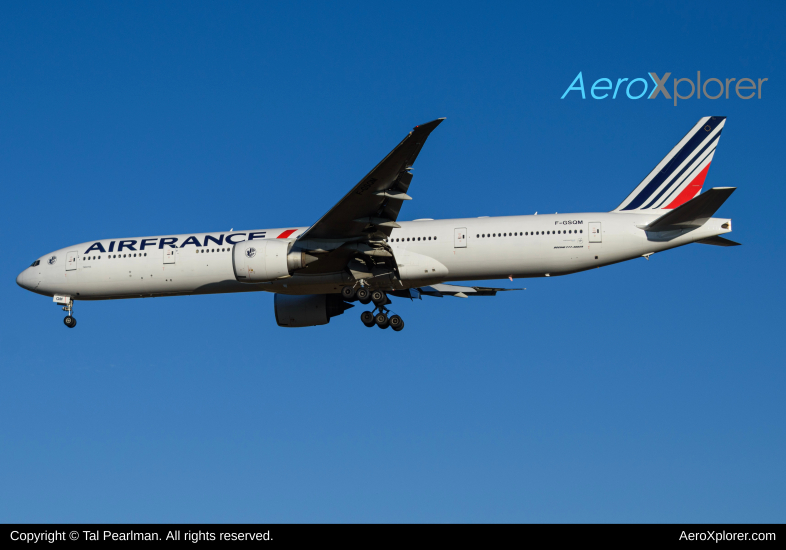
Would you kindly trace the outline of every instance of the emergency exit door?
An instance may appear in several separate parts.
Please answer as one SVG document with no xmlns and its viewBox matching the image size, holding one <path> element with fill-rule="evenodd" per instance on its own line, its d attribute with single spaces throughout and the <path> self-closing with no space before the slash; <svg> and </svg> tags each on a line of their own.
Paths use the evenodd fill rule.
<svg viewBox="0 0 786 550">
<path fill-rule="evenodd" d="M 164 249 L 163 264 L 175 264 L 176 253 L 176 249 L 169 248 Z"/>
<path fill-rule="evenodd" d="M 589 243 L 601 243 L 602 239 L 601 222 L 589 222 Z"/>
<path fill-rule="evenodd" d="M 467 248 L 467 228 L 456 228 L 454 234 L 454 248 Z"/>
</svg>

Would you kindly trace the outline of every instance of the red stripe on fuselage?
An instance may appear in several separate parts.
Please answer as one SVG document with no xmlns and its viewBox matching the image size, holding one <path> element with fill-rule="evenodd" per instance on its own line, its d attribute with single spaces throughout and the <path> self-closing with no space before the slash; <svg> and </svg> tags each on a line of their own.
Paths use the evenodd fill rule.
<svg viewBox="0 0 786 550">
<path fill-rule="evenodd" d="M 296 230 L 294 229 L 290 230 L 287 230 L 281 233 L 277 238 L 286 238 L 293 234 Z"/>
<path fill-rule="evenodd" d="M 681 205 L 695 197 L 700 192 L 707 174 L 710 164 L 708 164 L 675 199 L 668 205 L 662 208 L 667 209 L 673 209 Z"/>
</svg>

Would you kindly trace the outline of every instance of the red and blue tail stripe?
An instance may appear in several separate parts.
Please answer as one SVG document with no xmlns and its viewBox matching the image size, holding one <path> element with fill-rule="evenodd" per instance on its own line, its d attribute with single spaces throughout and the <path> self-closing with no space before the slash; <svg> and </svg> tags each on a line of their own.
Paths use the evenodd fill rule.
<svg viewBox="0 0 786 550">
<path fill-rule="evenodd" d="M 703 117 L 687 134 L 614 211 L 618 212 L 641 211 L 659 211 L 673 209 L 693 198 L 700 193 L 727 117 Z"/>
</svg>

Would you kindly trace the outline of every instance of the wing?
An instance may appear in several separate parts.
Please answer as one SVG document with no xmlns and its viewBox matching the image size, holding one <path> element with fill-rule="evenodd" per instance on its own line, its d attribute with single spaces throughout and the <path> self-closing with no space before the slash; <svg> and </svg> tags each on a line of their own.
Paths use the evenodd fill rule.
<svg viewBox="0 0 786 550">
<path fill-rule="evenodd" d="M 412 178 L 411 168 L 428 136 L 445 118 L 441 118 L 431 122 L 417 126 L 372 170 L 346 195 L 328 212 L 304 233 L 300 236 L 298 240 L 319 239 L 350 239 L 369 236 L 380 231 L 387 237 L 393 228 L 399 227 L 396 221 L 403 201 L 412 199 L 406 194 Z"/>
<path fill-rule="evenodd" d="M 497 292 L 511 291 L 524 289 L 491 288 L 493 287 L 469 287 L 447 284 L 434 284 L 434 285 L 418 288 L 420 294 L 438 297 L 449 296 L 453 296 L 462 298 L 466 298 L 470 296 L 495 296 Z"/>
</svg>

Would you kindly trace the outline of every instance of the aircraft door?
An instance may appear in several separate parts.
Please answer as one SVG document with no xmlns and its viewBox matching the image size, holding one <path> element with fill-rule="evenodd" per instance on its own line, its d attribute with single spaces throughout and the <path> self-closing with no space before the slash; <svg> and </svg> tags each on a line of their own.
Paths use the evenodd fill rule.
<svg viewBox="0 0 786 550">
<path fill-rule="evenodd" d="M 589 243 L 601 243 L 602 239 L 601 222 L 589 222 Z"/>
<path fill-rule="evenodd" d="M 454 232 L 454 248 L 467 248 L 467 228 L 456 228 Z"/>
<path fill-rule="evenodd" d="M 78 252 L 76 251 L 67 252 L 66 271 L 72 271 L 77 269 L 77 260 Z"/>
<path fill-rule="evenodd" d="M 172 248 L 165 248 L 163 255 L 163 264 L 176 264 L 176 249 Z"/>
</svg>

